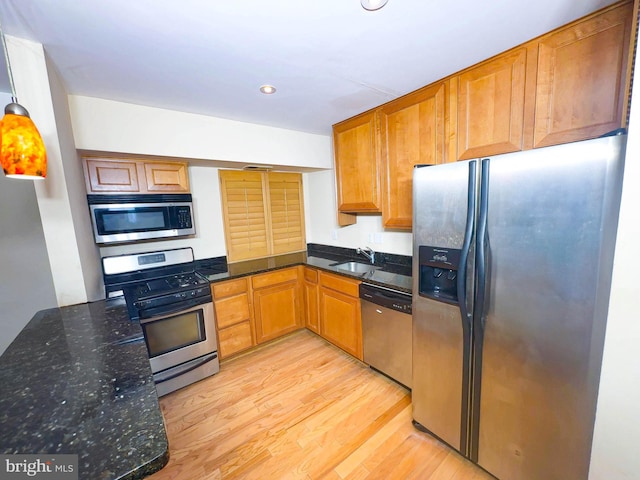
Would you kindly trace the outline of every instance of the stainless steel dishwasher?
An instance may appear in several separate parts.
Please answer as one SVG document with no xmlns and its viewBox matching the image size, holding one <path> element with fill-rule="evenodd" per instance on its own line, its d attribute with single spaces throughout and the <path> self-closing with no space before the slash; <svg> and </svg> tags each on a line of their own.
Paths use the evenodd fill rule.
<svg viewBox="0 0 640 480">
<path fill-rule="evenodd" d="M 368 284 L 362 283 L 359 288 L 359 295 L 361 299 L 363 334 L 363 346 L 364 362 L 405 386 L 411 389 L 412 377 L 412 313 L 411 295 L 389 289 Z"/>
</svg>

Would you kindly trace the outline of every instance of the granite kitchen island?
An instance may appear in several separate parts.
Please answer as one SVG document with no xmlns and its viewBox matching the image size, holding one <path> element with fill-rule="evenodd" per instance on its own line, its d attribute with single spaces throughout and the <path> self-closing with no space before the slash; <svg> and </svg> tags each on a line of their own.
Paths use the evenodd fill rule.
<svg viewBox="0 0 640 480">
<path fill-rule="evenodd" d="M 39 311 L 0 357 L 0 454 L 78 454 L 79 479 L 140 479 L 160 469 L 169 461 L 168 442 L 140 324 L 130 322 L 124 300 L 109 300 Z"/>
</svg>

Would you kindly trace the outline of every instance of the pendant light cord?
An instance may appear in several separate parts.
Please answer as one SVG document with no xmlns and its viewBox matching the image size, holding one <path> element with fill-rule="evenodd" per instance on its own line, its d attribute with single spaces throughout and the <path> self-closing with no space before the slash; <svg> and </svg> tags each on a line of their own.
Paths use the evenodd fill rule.
<svg viewBox="0 0 640 480">
<path fill-rule="evenodd" d="M 0 35 L 2 42 L 2 46 L 5 58 L 5 64 L 6 62 L 8 76 L 11 92 L 12 98 L 12 102 L 17 103 L 17 97 L 15 91 L 15 89 L 9 57 L 8 50 L 4 33 L 4 31 L 0 21 Z"/>
</svg>

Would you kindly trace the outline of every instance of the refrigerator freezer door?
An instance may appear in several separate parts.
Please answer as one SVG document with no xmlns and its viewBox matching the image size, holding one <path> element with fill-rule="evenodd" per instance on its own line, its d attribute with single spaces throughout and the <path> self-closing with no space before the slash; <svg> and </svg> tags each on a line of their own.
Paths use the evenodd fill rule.
<svg viewBox="0 0 640 480">
<path fill-rule="evenodd" d="M 464 247 L 468 207 L 470 170 L 477 168 L 477 162 L 460 162 L 434 167 L 417 167 L 414 171 L 413 185 L 414 205 L 413 298 L 413 367 L 412 400 L 414 421 L 464 454 L 467 449 L 467 418 L 470 382 L 470 351 L 471 345 L 470 318 L 463 319 L 458 305 L 439 301 L 420 294 L 421 288 L 421 277 L 426 269 L 420 265 L 420 247 L 427 247 L 432 258 L 435 247 L 460 251 Z M 430 267 L 430 275 L 447 275 L 447 265 L 443 265 L 444 269 Z M 468 279 L 467 283 L 471 288 L 473 262 L 467 264 Z M 459 288 L 458 294 L 464 296 L 464 290 L 473 291 Z M 465 272 L 457 271 L 458 275 L 465 277 Z M 469 303 L 468 295 L 461 301 Z"/>
<path fill-rule="evenodd" d="M 603 342 L 621 182 L 624 137 L 610 137 L 495 157 L 489 161 L 487 294 L 483 318 L 474 318 L 474 328 L 477 344 L 474 361 L 474 404 L 473 427 L 477 427 L 477 436 L 473 437 L 471 458 L 498 478 L 525 480 L 575 480 L 587 478 Z"/>
</svg>

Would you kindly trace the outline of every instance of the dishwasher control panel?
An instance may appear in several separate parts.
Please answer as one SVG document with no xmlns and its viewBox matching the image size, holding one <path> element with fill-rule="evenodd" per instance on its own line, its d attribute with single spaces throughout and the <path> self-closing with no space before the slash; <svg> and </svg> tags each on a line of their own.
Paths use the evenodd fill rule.
<svg viewBox="0 0 640 480">
<path fill-rule="evenodd" d="M 364 283 L 359 285 L 359 294 L 360 298 L 375 304 L 397 311 L 409 314 L 412 314 L 412 299 L 411 295 L 401 292 L 385 288 Z"/>
</svg>

